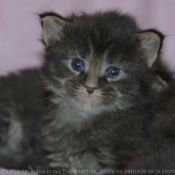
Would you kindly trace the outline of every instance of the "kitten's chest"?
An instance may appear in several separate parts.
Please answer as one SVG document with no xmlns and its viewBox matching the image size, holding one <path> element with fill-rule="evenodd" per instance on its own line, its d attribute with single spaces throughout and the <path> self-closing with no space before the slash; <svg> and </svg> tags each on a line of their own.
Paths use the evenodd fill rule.
<svg viewBox="0 0 175 175">
<path fill-rule="evenodd" d="M 101 116 L 96 116 L 91 112 L 88 113 L 72 107 L 66 108 L 61 108 L 61 107 L 53 113 L 51 115 L 48 120 L 49 122 L 46 124 L 44 129 L 46 133 L 45 136 L 48 143 L 47 146 L 48 147 L 50 151 L 64 152 L 68 152 L 64 154 L 76 154 L 87 149 L 95 148 L 99 146 L 99 145 L 102 146 L 111 140 L 109 138 L 113 137 L 113 135 L 115 135 L 112 130 L 115 127 L 110 127 L 117 124 L 113 123 L 109 120 L 110 116 L 108 115 Z M 96 120 L 96 118 L 100 118 L 100 120 Z M 111 128 L 109 129 L 106 128 Z M 47 119 L 46 122 L 47 123 Z"/>
<path fill-rule="evenodd" d="M 76 133 L 76 132 L 72 130 L 68 131 L 70 128 L 69 129 L 68 127 L 66 132 L 65 129 L 66 128 L 62 129 L 56 133 L 54 138 L 53 139 L 53 135 L 48 135 L 46 139 L 50 138 L 49 144 L 48 142 L 46 146 L 46 148 L 53 153 L 49 155 L 50 160 L 51 158 L 51 162 L 50 166 L 53 167 L 63 167 L 68 168 L 72 167 L 72 165 L 77 158 L 80 159 L 86 150 L 87 149 L 91 147 L 91 141 L 90 139 L 86 137 L 81 137 L 83 136 L 79 133 Z"/>
<path fill-rule="evenodd" d="M 45 145 L 46 149 L 55 154 L 51 155 L 50 156 L 51 159 L 57 160 L 57 162 L 61 162 L 66 165 L 66 163 L 70 162 L 74 156 L 81 152 L 83 152 L 88 146 L 89 148 L 92 142 L 89 130 L 84 128 L 84 125 L 87 125 L 82 121 L 84 121 L 87 114 L 83 114 L 83 113 L 73 108 L 66 108 L 66 110 L 63 108 L 59 108 L 59 110 L 55 110 L 55 112 L 51 114 L 45 119 L 45 124 L 43 129 Z"/>
</svg>

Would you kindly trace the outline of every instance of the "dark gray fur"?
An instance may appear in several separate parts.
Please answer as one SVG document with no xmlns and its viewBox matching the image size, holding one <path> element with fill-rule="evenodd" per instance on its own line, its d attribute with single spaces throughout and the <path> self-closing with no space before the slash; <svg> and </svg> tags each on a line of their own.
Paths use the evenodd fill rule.
<svg viewBox="0 0 175 175">
<path fill-rule="evenodd" d="M 152 74 L 150 69 L 146 66 L 146 56 L 142 48 L 138 35 L 141 31 L 131 17 L 114 12 L 107 12 L 88 15 L 72 16 L 68 18 L 61 18 L 70 24 L 64 26 L 60 37 L 57 39 L 51 38 L 46 44 L 46 61 L 43 67 L 44 76 L 43 77 L 47 90 L 53 91 L 53 98 L 51 99 L 50 112 L 45 118 L 45 124 L 43 130 L 45 144 L 45 148 L 50 152 L 51 167 L 55 168 L 91 170 L 95 170 L 100 174 L 99 170 L 106 169 L 124 169 L 133 159 L 137 155 L 146 148 L 150 136 L 148 130 L 150 122 L 153 116 L 153 111 L 150 99 L 148 85 Z M 93 67 L 90 67 L 91 71 L 97 71 L 105 58 L 107 64 L 113 64 L 124 71 L 126 77 L 111 82 L 104 76 L 98 76 L 98 88 L 102 91 L 103 97 L 100 101 L 100 104 L 95 103 L 88 109 L 80 104 L 78 89 L 84 86 L 87 78 L 90 74 L 83 72 L 77 74 L 69 67 L 69 60 L 75 58 L 81 58 L 88 61 L 86 63 L 93 62 Z M 52 13 L 40 15 L 43 19 L 46 16 L 54 16 L 59 18 L 60 16 Z M 124 94 L 121 98 L 120 93 Z"/>
<path fill-rule="evenodd" d="M 0 165 L 1 167 L 17 169 L 33 169 L 41 167 L 45 163 L 42 157 L 45 153 L 41 145 L 41 128 L 42 118 L 45 113 L 45 101 L 40 99 L 44 98 L 43 94 L 44 90 L 39 77 L 39 70 L 26 70 L 15 74 L 11 74 L 6 77 L 1 77 L 0 80 L 0 136 Z"/>
<path fill-rule="evenodd" d="M 42 68 L 42 84 L 37 70 L 23 72 L 18 75 L 11 75 L 7 77 L 1 78 L 0 90 L 5 93 L 0 93 L 0 114 L 1 134 L 0 161 L 1 165 L 10 168 L 28 168 L 32 161 L 36 165 L 43 166 L 45 152 L 42 148 L 42 139 L 44 142 L 44 147 L 49 153 L 50 168 L 73 170 L 74 169 L 95 170 L 97 171 L 105 169 L 125 169 L 147 146 L 150 138 L 149 127 L 154 113 L 149 86 L 152 76 L 152 71 L 146 64 L 147 56 L 141 45 L 141 41 L 137 34 L 147 31 L 141 31 L 134 21 L 134 19 L 127 15 L 122 15 L 116 12 L 107 12 L 103 13 L 97 13 L 90 15 L 84 14 L 77 16 L 73 15 L 67 18 L 60 17 L 59 15 L 52 13 L 41 14 L 41 18 L 48 16 L 54 16 L 66 21 L 65 27 L 59 27 L 59 33 L 62 29 L 62 34 L 56 39 L 52 38 L 46 48 L 45 62 Z M 93 71 L 98 71 L 103 62 L 104 67 L 112 64 L 123 71 L 119 79 L 115 81 L 111 81 L 104 75 L 97 76 L 98 82 L 98 88 L 102 93 L 102 98 L 88 107 L 82 104 L 77 89 L 84 86 L 88 76 L 92 73 L 82 72 L 78 74 L 71 69 L 68 62 L 74 58 L 80 58 L 88 63 L 93 63 L 90 70 Z M 17 137 L 16 141 L 15 131 L 9 139 L 8 134 L 11 128 L 11 124 L 15 121 L 21 123 L 22 131 L 18 126 Z M 43 100 L 45 91 L 48 92 L 47 97 L 50 101 L 47 103 Z M 43 117 L 45 121 L 42 128 L 43 140 L 40 131 Z M 8 143 L 11 138 L 13 142 L 12 147 Z M 8 151 L 8 154 L 4 154 L 3 148 Z M 66 24 L 71 22 L 71 26 Z"/>
<path fill-rule="evenodd" d="M 131 164 L 126 172 L 128 171 L 129 174 L 134 174 L 129 170 L 138 170 L 142 169 L 146 170 L 146 173 L 136 173 L 140 175 L 143 174 L 143 175 L 150 174 L 149 170 L 153 170 L 151 174 L 157 175 L 155 174 L 164 174 L 173 175 L 175 172 L 175 116 L 175 82 L 166 68 L 160 67 L 164 69 L 158 69 L 155 72 L 155 77 L 153 85 L 157 84 L 159 86 L 157 94 L 156 91 L 153 87 L 152 100 L 154 105 L 155 113 L 156 111 L 156 116 L 153 121 L 150 128 L 151 136 L 150 144 L 142 156 L 139 157 Z M 160 78 L 164 81 L 164 85 L 161 85 Z M 157 80 L 156 81 L 156 77 L 159 77 Z"/>
</svg>

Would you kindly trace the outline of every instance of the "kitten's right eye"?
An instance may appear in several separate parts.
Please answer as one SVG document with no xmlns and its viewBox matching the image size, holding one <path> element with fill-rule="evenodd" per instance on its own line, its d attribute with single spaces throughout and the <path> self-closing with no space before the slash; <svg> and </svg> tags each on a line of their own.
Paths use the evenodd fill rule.
<svg viewBox="0 0 175 175">
<path fill-rule="evenodd" d="M 73 59 L 72 62 L 72 68 L 76 71 L 83 71 L 84 69 L 84 62 L 80 59 Z"/>
</svg>

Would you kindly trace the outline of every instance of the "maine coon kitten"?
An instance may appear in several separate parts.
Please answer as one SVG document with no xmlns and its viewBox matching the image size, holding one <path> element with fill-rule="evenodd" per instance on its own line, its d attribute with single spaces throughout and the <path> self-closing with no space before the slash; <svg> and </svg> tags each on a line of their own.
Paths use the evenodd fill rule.
<svg viewBox="0 0 175 175">
<path fill-rule="evenodd" d="M 139 174 L 166 174 L 170 175 L 175 173 L 175 116 L 175 81 L 173 78 L 171 73 L 161 64 L 159 64 L 154 71 L 154 76 L 152 80 L 151 87 L 151 99 L 156 115 L 153 120 L 150 128 L 151 138 L 150 143 L 145 152 L 134 161 L 128 168 L 128 170 L 125 170 L 125 173 L 132 174 Z M 145 170 L 144 171 L 139 170 Z"/>
<path fill-rule="evenodd" d="M 42 118 L 46 111 L 46 105 L 45 100 L 40 100 L 44 98 L 44 90 L 40 80 L 39 70 L 28 70 L 22 71 L 17 74 L 11 74 L 6 77 L 0 77 L 0 140 L 0 166 L 5 168 L 18 169 L 33 169 L 41 167 L 45 164 L 44 156 L 45 152 L 42 147 L 41 140 L 41 128 Z"/>
<path fill-rule="evenodd" d="M 153 121 L 151 125 L 150 132 L 151 130 L 151 139 L 150 144 L 144 153 L 140 156 L 129 166 L 128 171 L 129 174 L 134 174 L 136 173 L 131 173 L 130 169 L 131 170 L 137 170 L 144 169 L 145 171 L 144 173 L 142 172 L 136 174 L 149 174 L 150 174 L 149 170 L 153 170 L 151 174 L 166 174 L 171 175 L 175 173 L 175 108 L 174 110 L 175 102 L 175 81 L 173 80 L 172 80 L 165 89 L 160 92 L 159 91 L 158 99 L 154 99 L 156 106 L 154 106 L 156 113 L 157 114 Z"/>
<path fill-rule="evenodd" d="M 154 115 L 150 98 L 149 85 L 151 78 L 151 67 L 156 59 L 161 43 L 161 38 L 158 33 L 153 30 L 144 31 L 140 30 L 133 19 L 127 15 L 123 15 L 116 12 L 108 12 L 102 13 L 89 14 L 91 15 L 84 14 L 76 16 L 75 15 L 65 18 L 53 13 L 46 13 L 41 15 L 41 19 L 43 28 L 43 41 L 45 45 L 46 53 L 45 57 L 46 61 L 43 67 L 43 80 L 47 90 L 51 91 L 53 95 L 50 101 L 50 112 L 45 118 L 45 123 L 43 127 L 43 131 L 45 148 L 50 152 L 49 158 L 51 159 L 50 167 L 63 169 L 63 173 L 67 173 L 66 168 L 72 173 L 77 173 L 76 170 L 88 170 L 95 174 L 106 174 L 100 170 L 123 170 L 132 160 L 137 155 L 147 147 L 148 140 L 150 136 L 148 130 L 150 121 Z M 89 174 L 85 171 L 84 174 Z"/>
<path fill-rule="evenodd" d="M 62 46 L 57 48 L 56 51 L 57 52 L 59 48 L 65 50 L 65 52 L 68 50 L 70 55 L 74 54 L 78 54 L 78 52 L 82 55 L 86 55 L 88 63 L 88 59 L 92 59 L 88 52 L 93 52 L 90 42 L 95 36 L 100 31 L 99 35 L 94 38 L 95 43 L 99 38 L 99 40 L 96 44 L 95 50 L 98 50 L 99 54 L 103 57 L 106 53 L 110 56 L 111 54 L 111 61 L 118 61 L 118 63 L 126 72 L 128 77 L 124 77 L 123 76 L 124 80 L 120 79 L 120 72 L 118 79 L 111 79 L 107 80 L 104 75 L 101 78 L 101 82 L 100 87 L 103 87 L 104 91 L 106 87 L 106 92 L 103 92 L 103 94 L 109 95 L 110 99 L 111 99 L 110 103 L 112 108 L 117 107 L 116 111 L 111 110 L 109 111 L 102 111 L 104 110 L 108 110 L 103 106 L 104 109 L 101 111 L 98 111 L 102 117 L 102 119 L 99 118 L 100 116 L 91 115 L 94 119 L 89 122 L 89 120 L 84 121 L 88 124 L 83 124 L 82 121 L 75 121 L 75 126 L 77 122 L 82 123 L 83 130 L 82 134 L 75 135 L 71 138 L 70 134 L 70 139 L 80 136 L 84 139 L 83 137 L 92 137 L 92 140 L 89 138 L 80 149 L 80 152 L 86 145 L 87 142 L 87 148 L 85 152 L 89 151 L 94 153 L 94 158 L 96 157 L 96 153 L 98 158 L 102 156 L 102 160 L 106 156 L 108 163 L 114 165 L 110 161 L 118 164 L 123 166 L 123 162 L 128 161 L 133 155 L 129 152 L 138 149 L 138 150 L 144 146 L 144 142 L 139 145 L 138 143 L 147 138 L 147 130 L 143 131 L 142 127 L 146 127 L 150 124 L 146 122 L 147 114 L 145 114 L 145 109 L 142 109 L 144 105 L 149 106 L 150 104 L 147 105 L 149 102 L 145 96 L 148 92 L 139 92 L 134 94 L 137 89 L 142 90 L 147 90 L 147 88 L 143 88 L 143 84 L 141 83 L 147 84 L 144 79 L 140 82 L 142 76 L 147 78 L 149 83 L 149 77 L 147 75 L 142 75 L 138 76 L 137 73 L 141 71 L 143 74 L 145 70 L 147 73 L 146 63 L 150 64 L 149 59 L 154 61 L 155 57 L 150 56 L 146 55 L 148 52 L 142 55 L 142 53 L 139 53 L 139 57 L 136 54 L 137 50 L 142 50 L 140 44 L 140 40 L 144 42 L 144 40 L 140 34 L 136 34 L 139 32 L 145 34 L 145 40 L 150 35 L 155 40 L 158 34 L 161 39 L 163 39 L 161 35 L 155 31 L 157 33 L 144 33 L 139 29 L 135 26 L 135 22 L 129 17 L 113 13 L 104 14 L 104 20 L 102 14 L 92 16 L 88 17 L 87 15 L 80 17 L 83 21 L 86 20 L 90 21 L 91 19 L 96 21 L 97 20 L 100 25 L 99 27 L 92 23 L 84 24 L 86 22 L 81 22 L 80 19 L 75 19 L 75 22 L 70 25 L 77 25 L 74 23 L 79 20 L 79 25 L 82 24 L 80 31 L 84 30 L 87 28 L 82 29 L 88 25 L 91 25 L 87 27 L 91 30 L 85 31 L 91 34 L 82 37 L 83 33 L 84 32 L 78 33 L 75 31 L 78 26 L 73 30 L 71 30 L 75 36 L 70 37 L 71 41 L 66 42 L 64 37 L 64 46 L 61 40 Z M 47 80 L 45 80 L 46 85 L 50 86 L 48 91 L 45 92 L 43 88 L 45 85 L 41 83 L 39 75 L 38 76 L 39 70 L 29 70 L 23 71 L 18 74 L 12 74 L 7 77 L 0 77 L 0 91 L 4 93 L 0 93 L 0 126 L 1 124 L 0 133 L 1 138 L 0 147 L 0 166 L 7 168 L 13 168 L 23 169 L 45 167 L 45 162 L 44 158 L 45 156 L 45 152 L 42 148 L 40 127 L 42 123 L 42 119 L 44 115 L 47 115 L 48 104 L 45 104 L 45 101 L 53 95 L 52 91 L 54 94 L 54 98 L 58 97 L 62 100 L 64 99 L 59 97 L 58 91 L 63 88 L 61 87 L 58 89 L 53 87 L 58 83 L 58 87 L 60 82 L 55 81 L 55 77 L 58 78 L 61 76 L 61 81 L 65 81 L 64 77 L 66 74 L 67 69 L 66 69 L 60 65 L 56 65 L 63 70 L 57 74 L 53 73 L 49 70 L 47 75 L 48 67 L 45 71 L 45 74 L 50 77 L 48 81 L 53 81 L 54 85 L 51 83 L 48 84 Z M 127 92 L 126 95 L 127 97 L 125 102 L 124 99 L 119 99 L 121 104 L 126 104 L 123 106 L 128 106 L 128 110 L 119 108 L 115 104 L 112 106 L 116 99 L 111 98 L 113 97 L 111 96 L 116 94 L 113 91 L 113 87 L 117 86 L 118 83 L 121 86 L 117 87 L 115 91 L 123 91 L 123 93 Z M 47 38 L 49 33 L 47 31 L 47 35 L 45 35 L 46 42 L 52 40 L 52 42 L 56 42 L 60 43 L 60 41 L 56 41 L 62 32 L 61 30 L 58 36 L 57 34 L 58 30 L 62 29 L 63 26 L 55 25 L 51 24 L 50 28 L 52 32 L 49 39 Z M 164 87 L 161 81 L 157 81 L 157 77 L 153 76 L 152 82 L 156 82 L 156 88 L 150 87 L 155 91 L 154 95 L 158 93 L 157 87 L 160 86 Z M 48 61 L 48 65 L 47 66 L 51 68 L 52 64 L 59 64 L 59 60 L 55 60 L 53 52 L 50 57 L 46 59 L 53 57 L 53 59 Z M 130 104 L 133 103 L 132 99 L 139 99 L 143 100 L 143 106 L 140 104 L 138 105 L 141 109 L 135 109 L 135 106 L 140 102 L 135 102 L 135 104 Z M 143 49 L 147 46 L 154 44 L 154 40 L 150 38 L 145 44 L 141 42 Z M 51 104 L 49 109 L 54 112 L 54 110 L 58 108 L 56 104 Z M 111 120 L 111 124 L 106 118 L 108 115 L 113 118 L 118 115 L 118 118 Z M 136 116 L 136 119 L 133 118 L 132 117 L 136 113 L 142 115 L 142 111 L 145 116 L 141 116 L 139 120 L 137 118 L 140 116 Z M 145 49 L 151 50 L 156 52 L 159 50 L 152 46 Z M 108 143 L 111 143 L 109 139 L 113 139 L 117 142 L 112 145 L 108 147 Z M 121 28 L 124 27 L 128 26 L 128 27 L 132 26 L 132 28 L 121 32 Z M 107 135 L 114 135 L 106 139 L 106 143 L 101 139 Z M 108 17 L 110 20 L 105 27 L 101 23 L 105 22 Z M 107 31 L 104 32 L 105 36 L 101 36 L 103 31 L 99 28 L 102 26 Z M 105 123 L 101 123 L 94 127 L 95 123 L 104 119 Z M 102 127 L 106 130 L 103 137 L 103 132 L 98 135 Z M 113 155 L 116 151 L 112 152 L 113 147 L 117 147 L 117 155 Z M 105 49 L 111 45 L 112 42 L 114 44 L 113 48 L 107 49 L 108 54 Z M 132 38 L 125 44 L 119 44 L 123 41 L 124 43 L 127 38 Z M 112 122 L 116 120 L 119 126 L 113 126 Z M 75 17 L 64 19 L 68 21 L 73 21 Z M 66 124 L 69 127 L 75 127 L 70 124 L 65 123 L 64 128 Z M 108 99 L 101 102 L 105 103 L 103 104 L 109 103 Z M 90 133 L 88 136 L 88 132 L 92 133 L 94 131 L 95 136 L 93 137 Z M 135 47 L 131 48 L 132 42 L 135 43 Z M 106 165 L 101 160 L 99 165 Z M 111 132 L 117 130 L 118 133 L 111 134 Z M 93 126 L 91 132 L 87 129 L 92 126 Z M 118 23 L 122 23 L 118 27 L 114 28 Z M 54 14 L 49 14 L 52 16 L 60 17 Z M 89 108 L 86 103 L 82 108 L 86 107 Z M 115 48 L 118 43 L 119 50 Z M 67 129 L 64 129 L 65 133 L 67 136 Z M 148 75 L 150 72 L 149 71 L 153 72 L 150 68 L 148 71 Z M 95 139 L 94 146 L 91 142 Z M 136 145 L 131 145 L 132 142 L 133 144 L 136 140 Z M 72 99 L 72 97 L 68 97 L 68 101 Z M 143 71 L 138 69 L 144 67 Z M 132 91 L 135 85 L 136 85 L 136 89 Z M 57 137 L 62 135 L 56 133 Z M 110 150 L 105 150 L 106 153 L 103 152 L 105 148 Z M 111 32 L 111 36 L 115 38 L 110 38 L 110 31 Z M 102 40 L 102 45 L 98 43 Z M 132 87 L 127 87 L 129 83 Z M 151 113 L 149 108 L 147 113 Z M 115 140 L 114 136 L 117 136 L 117 140 Z M 122 56 L 121 60 L 117 57 Z M 108 160 L 110 157 L 112 153 L 111 160 Z M 89 89 L 89 92 L 92 92 L 92 89 Z M 97 137 L 101 137 L 102 138 L 98 140 Z M 107 154 L 107 155 L 101 155 L 101 151 L 103 154 Z M 105 166 L 101 166 L 100 168 L 105 168 Z M 130 58 L 129 53 L 133 56 Z M 126 136 L 126 138 L 122 139 L 123 136 Z M 136 36 L 135 40 L 134 40 L 133 36 Z M 75 42 L 81 41 L 79 44 Z M 136 43 L 134 42 L 138 42 L 138 48 Z M 135 54 L 138 58 L 134 58 Z M 85 108 L 85 116 L 87 110 Z M 56 69 L 53 67 L 53 72 Z M 100 99 L 93 99 L 96 100 L 100 101 Z M 96 149 L 95 146 L 100 146 Z M 86 41 L 87 38 L 91 40 Z M 140 64 L 136 66 L 135 63 Z M 51 93 L 49 89 L 54 88 L 55 89 L 51 89 Z M 132 110 L 132 116 L 130 111 L 130 110 Z M 82 129 L 80 127 L 75 129 Z M 56 142 L 56 147 L 58 144 L 56 140 Z M 96 93 L 97 89 L 93 92 Z M 121 120 L 119 117 L 122 115 Z M 67 142 L 63 145 L 66 146 Z M 62 21 L 64 25 L 66 23 Z M 121 42 L 118 42 L 119 38 Z M 54 51 L 55 47 L 52 47 Z M 99 62 L 103 62 L 100 59 Z M 56 99 L 56 103 L 59 101 Z M 51 108 L 55 108 L 53 111 Z M 139 128 L 133 128 L 133 126 Z M 134 135 L 136 136 L 132 136 L 132 132 Z M 87 162 L 88 166 L 89 164 L 88 160 Z M 58 53 L 60 54 L 61 49 Z M 120 38 L 120 33 L 122 37 Z M 104 48 L 104 53 L 102 52 Z M 63 53 L 65 55 L 68 53 Z M 144 57 L 142 58 L 138 59 L 140 57 Z M 133 58 L 135 60 L 132 62 Z M 62 64 L 63 61 L 60 60 Z M 129 68 L 130 64 L 132 66 Z M 131 137 L 130 135 L 129 131 L 131 133 Z M 122 142 L 120 143 L 120 138 Z M 124 51 L 127 50 L 127 53 Z M 115 21 L 113 25 L 113 21 Z M 102 83 L 104 83 L 104 87 Z M 66 108 L 66 110 L 68 109 L 70 108 Z M 117 110 L 123 111 L 121 112 Z M 76 131 L 72 132 L 76 133 Z M 63 133 L 63 137 L 65 136 Z M 52 135 L 52 137 L 56 135 Z M 68 147 L 68 149 L 70 148 L 72 147 Z M 117 34 L 115 33 L 120 32 Z M 115 41 L 113 40 L 118 39 Z M 91 43 L 95 44 L 94 42 Z M 120 54 L 117 56 L 115 55 Z M 107 82 L 112 81 L 114 82 Z M 130 119 L 130 116 L 127 115 L 131 115 Z M 66 45 L 69 44 L 69 48 L 68 45 Z M 109 113 L 110 111 L 111 115 Z M 148 118 L 149 121 L 149 115 Z M 136 122 L 135 123 L 130 122 Z M 123 152 L 126 151 L 126 153 Z M 80 155 L 83 156 L 83 154 Z M 49 21 L 52 22 L 54 21 Z M 109 27 L 109 32 L 108 30 Z M 137 40 L 139 41 L 134 41 Z M 51 46 L 46 47 L 51 47 Z M 70 92 L 71 94 L 71 89 Z M 85 92 L 86 94 L 86 89 Z M 145 60 L 144 59 L 145 56 Z M 144 64 L 145 61 L 145 65 Z"/>
</svg>

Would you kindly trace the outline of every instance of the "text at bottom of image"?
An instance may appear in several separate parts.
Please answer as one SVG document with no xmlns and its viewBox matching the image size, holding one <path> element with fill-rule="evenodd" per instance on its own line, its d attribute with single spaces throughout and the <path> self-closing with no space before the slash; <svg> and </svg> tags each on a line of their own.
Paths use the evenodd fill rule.
<svg viewBox="0 0 175 175">
<path fill-rule="evenodd" d="M 142 169 L 134 170 L 136 169 L 128 170 L 122 170 L 104 169 L 98 171 L 96 170 L 86 170 L 80 169 L 74 170 L 76 169 L 70 170 L 66 169 L 58 170 L 12 170 L 2 169 L 1 172 L 4 173 L 12 174 L 21 173 L 41 173 L 45 174 L 47 173 L 51 173 L 55 174 L 63 172 L 61 173 L 66 174 L 94 174 L 98 173 L 105 174 L 110 174 L 114 173 L 121 174 L 130 174 L 134 173 L 141 174 L 150 173 L 150 174 L 154 173 L 161 174 L 174 173 L 175 175 L 175 169 L 147 169 L 149 170 Z"/>
</svg>

